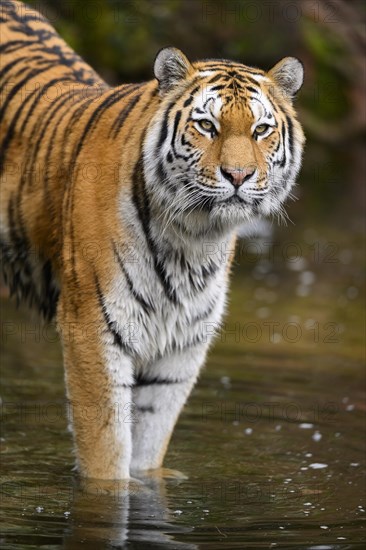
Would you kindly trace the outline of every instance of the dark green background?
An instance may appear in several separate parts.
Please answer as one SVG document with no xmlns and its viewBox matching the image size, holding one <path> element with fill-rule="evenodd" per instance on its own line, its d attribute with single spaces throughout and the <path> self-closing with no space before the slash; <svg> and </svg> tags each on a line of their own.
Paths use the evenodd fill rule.
<svg viewBox="0 0 366 550">
<path fill-rule="evenodd" d="M 32 5 L 44 13 L 70 45 L 80 54 L 111 84 L 152 79 L 152 68 L 155 55 L 162 46 L 171 45 L 181 48 L 191 60 L 214 57 L 233 59 L 265 69 L 269 68 L 283 56 L 292 55 L 299 57 L 305 65 L 306 80 L 297 100 L 297 105 L 307 138 L 304 164 L 297 193 L 302 200 L 289 208 L 290 218 L 309 214 L 318 219 L 330 216 L 335 223 L 342 223 L 339 212 L 348 212 L 346 217 L 363 214 L 365 165 L 363 151 L 363 139 L 365 132 L 365 25 L 364 21 L 365 9 L 362 1 L 322 0 L 279 1 L 237 0 L 218 1 L 196 0 L 28 0 Z"/>
</svg>

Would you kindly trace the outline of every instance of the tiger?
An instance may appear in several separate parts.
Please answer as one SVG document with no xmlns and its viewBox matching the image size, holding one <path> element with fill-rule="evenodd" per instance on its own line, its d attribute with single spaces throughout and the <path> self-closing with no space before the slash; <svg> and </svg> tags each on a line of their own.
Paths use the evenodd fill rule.
<svg viewBox="0 0 366 550">
<path fill-rule="evenodd" d="M 294 100 L 305 78 L 302 64 L 296 57 L 285 57 L 267 71 L 222 58 L 190 61 L 182 51 L 169 45 L 156 53 L 151 81 L 110 86 L 64 42 L 44 16 L 19 1 L 1 1 L 0 134 L 1 181 L 0 234 L 3 271 L 12 294 L 36 307 L 45 319 L 55 319 L 62 344 L 68 416 L 72 433 L 77 471 L 82 479 L 128 480 L 142 472 L 160 472 L 177 419 L 198 378 L 226 310 L 228 286 L 238 230 L 242 224 L 279 214 L 299 174 L 305 141 L 304 133 L 295 111 Z"/>
</svg>

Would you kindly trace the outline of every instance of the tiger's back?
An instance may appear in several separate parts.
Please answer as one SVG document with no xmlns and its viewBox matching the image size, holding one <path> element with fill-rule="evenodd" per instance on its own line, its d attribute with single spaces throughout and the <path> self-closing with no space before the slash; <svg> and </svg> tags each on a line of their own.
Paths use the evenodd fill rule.
<svg viewBox="0 0 366 550">
<path fill-rule="evenodd" d="M 49 319 L 55 314 L 59 290 L 59 273 L 66 239 L 74 240 L 66 225 L 72 203 L 73 181 L 78 168 L 84 172 L 84 190 L 100 176 L 101 166 L 109 164 L 95 157 L 97 147 L 81 161 L 81 150 L 98 125 L 98 138 L 103 145 L 103 139 L 112 141 L 111 157 L 113 147 L 120 146 L 110 136 L 116 133 L 121 134 L 121 118 L 125 107 L 133 106 L 144 92 L 144 85 L 125 85 L 112 89 L 64 42 L 44 17 L 21 2 L 1 1 L 0 31 L 1 35 L 0 60 L 0 175 L 1 179 L 0 226 L 0 243 L 3 272 L 12 292 L 20 299 L 27 298 Z M 107 168 L 114 168 L 113 180 L 116 180 L 120 155 L 116 153 Z M 101 153 L 105 161 L 105 145 Z M 72 251 L 72 245 L 66 245 L 68 251 Z M 85 235 L 86 242 L 94 239 Z M 104 128 L 108 136 L 102 136 Z"/>
</svg>

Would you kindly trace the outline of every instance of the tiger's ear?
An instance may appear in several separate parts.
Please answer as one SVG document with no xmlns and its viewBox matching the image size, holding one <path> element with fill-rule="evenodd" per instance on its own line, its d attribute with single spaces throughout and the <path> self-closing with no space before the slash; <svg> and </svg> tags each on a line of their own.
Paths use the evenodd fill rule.
<svg viewBox="0 0 366 550">
<path fill-rule="evenodd" d="M 302 86 L 304 78 L 304 72 L 302 63 L 297 58 L 291 57 L 285 57 L 274 66 L 269 72 L 270 76 L 275 82 L 288 96 L 293 97 Z"/>
<path fill-rule="evenodd" d="M 155 59 L 154 66 L 154 74 L 159 83 L 159 88 L 162 93 L 170 90 L 177 84 L 188 76 L 193 69 L 192 65 L 184 54 L 179 49 L 172 47 L 166 47 L 159 51 Z"/>
</svg>

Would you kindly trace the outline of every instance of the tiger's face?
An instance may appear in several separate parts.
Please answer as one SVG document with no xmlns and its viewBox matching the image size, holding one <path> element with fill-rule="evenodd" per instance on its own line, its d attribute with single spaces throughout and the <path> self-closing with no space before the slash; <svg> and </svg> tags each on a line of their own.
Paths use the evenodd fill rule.
<svg viewBox="0 0 366 550">
<path fill-rule="evenodd" d="M 147 168 L 147 178 L 154 203 L 161 206 L 169 223 L 176 224 L 193 233 L 211 228 L 230 229 L 259 215 L 267 216 L 281 211 L 283 203 L 289 194 L 300 167 L 304 136 L 292 105 L 292 98 L 303 82 L 302 64 L 294 58 L 285 58 L 267 73 L 232 62 L 217 60 L 191 64 L 179 50 L 167 47 L 158 54 L 155 64 L 155 74 L 159 82 L 162 104 L 147 133 L 144 155 Z"/>
</svg>

